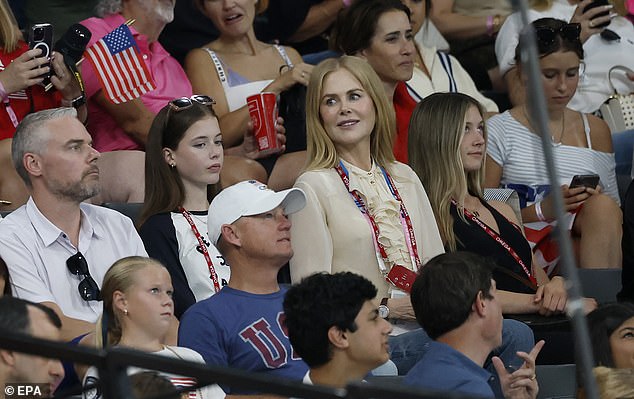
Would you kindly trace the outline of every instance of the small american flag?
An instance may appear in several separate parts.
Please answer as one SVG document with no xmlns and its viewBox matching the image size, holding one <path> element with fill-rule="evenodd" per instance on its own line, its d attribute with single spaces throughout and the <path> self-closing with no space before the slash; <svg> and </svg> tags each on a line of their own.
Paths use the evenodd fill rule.
<svg viewBox="0 0 634 399">
<path fill-rule="evenodd" d="M 85 55 L 90 61 L 98 77 L 105 94 L 113 103 L 117 104 L 133 100 L 150 91 L 155 89 L 155 85 L 149 72 L 138 50 L 129 28 L 126 24 L 122 24 L 86 50 Z"/>
</svg>

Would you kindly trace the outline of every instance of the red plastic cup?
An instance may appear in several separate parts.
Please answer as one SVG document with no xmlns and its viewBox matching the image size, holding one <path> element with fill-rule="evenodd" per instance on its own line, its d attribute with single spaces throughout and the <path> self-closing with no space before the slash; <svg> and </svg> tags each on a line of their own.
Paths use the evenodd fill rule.
<svg viewBox="0 0 634 399">
<path fill-rule="evenodd" d="M 277 153 L 282 149 L 277 139 L 276 125 L 278 115 L 277 98 L 275 93 L 265 92 L 252 95 L 247 98 L 247 103 L 250 116 L 253 124 L 254 134 L 259 150 L 263 155 Z"/>
</svg>

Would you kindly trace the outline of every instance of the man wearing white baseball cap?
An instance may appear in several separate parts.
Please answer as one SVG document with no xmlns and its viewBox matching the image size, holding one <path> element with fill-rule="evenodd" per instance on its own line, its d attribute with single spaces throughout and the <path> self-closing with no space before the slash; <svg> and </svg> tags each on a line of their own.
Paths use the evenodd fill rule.
<svg viewBox="0 0 634 399">
<path fill-rule="evenodd" d="M 304 193 L 301 189 L 295 188 L 276 192 L 270 189 L 266 185 L 255 180 L 249 180 L 238 183 L 223 190 L 214 198 L 210 206 L 208 216 L 208 230 L 210 239 L 216 244 L 221 236 L 222 228 L 224 224 L 232 224 L 243 216 L 252 216 L 262 214 L 273 210 L 280 206 L 286 216 L 296 212 L 304 208 L 306 201 Z"/>
<path fill-rule="evenodd" d="M 210 206 L 208 216 L 209 237 L 223 255 L 231 269 L 231 276 L 228 284 L 216 294 L 191 306 L 181 317 L 179 331 L 179 345 L 191 348 L 200 353 L 209 365 L 226 366 L 301 381 L 308 369 L 307 365 L 294 353 L 283 326 L 283 301 L 287 289 L 278 285 L 277 278 L 278 271 L 293 255 L 290 233 L 291 223 L 287 216 L 300 210 L 305 206 L 306 200 L 304 192 L 297 188 L 276 192 L 259 182 L 250 179 L 226 188 L 215 197 Z M 227 394 L 253 394 L 257 392 L 241 390 L 237 387 L 222 386 Z"/>
</svg>

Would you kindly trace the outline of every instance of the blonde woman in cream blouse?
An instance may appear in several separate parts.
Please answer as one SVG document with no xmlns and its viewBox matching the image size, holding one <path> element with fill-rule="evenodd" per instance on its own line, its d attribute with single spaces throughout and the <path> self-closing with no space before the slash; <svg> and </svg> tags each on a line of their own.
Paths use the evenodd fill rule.
<svg viewBox="0 0 634 399">
<path fill-rule="evenodd" d="M 367 62 L 355 57 L 345 56 L 339 59 L 327 59 L 314 69 L 308 88 L 307 101 L 307 135 L 309 164 L 294 186 L 304 189 L 307 196 L 307 205 L 305 209 L 291 216 L 292 224 L 291 232 L 294 255 L 290 263 L 293 283 L 312 273 L 321 271 L 332 272 L 350 271 L 365 276 L 379 289 L 377 298 L 388 298 L 387 305 L 392 319 L 414 320 L 410 302 L 405 292 L 386 280 L 385 276 L 396 264 L 414 272 L 432 257 L 444 252 L 443 247 L 428 198 L 418 177 L 407 165 L 395 161 L 392 152 L 392 142 L 395 131 L 395 117 L 379 78 Z M 358 194 L 359 206 L 355 204 L 354 192 Z M 363 209 L 368 209 L 368 217 L 364 217 Z M 345 178 L 349 180 L 348 188 L 344 182 Z"/>
<path fill-rule="evenodd" d="M 430 259 L 444 251 L 431 206 L 420 180 L 410 167 L 394 160 L 392 145 L 396 125 L 392 106 L 388 102 L 383 85 L 370 65 L 360 58 L 346 56 L 324 61 L 313 70 L 308 87 L 306 112 L 309 165 L 294 185 L 303 189 L 307 198 L 307 207 L 291 216 L 291 232 L 294 255 L 290 262 L 293 283 L 312 273 L 349 271 L 366 276 L 378 289 L 377 299 L 381 297 L 380 316 L 389 317 L 394 327 L 389 340 L 391 360 L 396 364 L 399 374 L 404 374 L 425 354 L 425 343 L 431 340 L 415 322 L 410 299 L 403 284 L 387 282 L 386 276 L 393 277 L 396 270 L 399 277 L 411 276 Z M 525 324 L 511 320 L 504 320 L 502 344 L 498 352 L 504 363 L 520 366 L 515 359 L 518 350 L 527 351 L 533 346 L 533 335 Z"/>
</svg>

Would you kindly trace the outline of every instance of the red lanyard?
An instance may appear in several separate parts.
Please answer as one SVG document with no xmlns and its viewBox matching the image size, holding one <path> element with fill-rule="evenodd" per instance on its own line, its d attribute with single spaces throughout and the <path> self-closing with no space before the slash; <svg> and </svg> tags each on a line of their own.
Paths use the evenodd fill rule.
<svg viewBox="0 0 634 399">
<path fill-rule="evenodd" d="M 378 226 L 366 206 L 358 191 L 350 189 L 349 178 L 341 162 L 335 168 L 346 188 L 354 200 L 357 207 L 364 215 L 368 221 L 374 233 L 374 238 L 375 248 L 378 248 L 380 255 L 384 262 L 388 261 L 387 253 L 384 247 L 379 241 L 379 231 Z M 400 204 L 401 217 L 405 223 L 404 230 L 407 230 L 407 237 L 412 249 L 408 248 L 410 255 L 413 259 L 415 267 L 417 271 L 421 266 L 421 262 L 418 254 L 416 241 L 411 220 L 400 195 L 391 177 L 385 169 L 381 167 L 381 171 L 392 194 Z M 384 274 L 387 272 L 382 270 Z"/>
<path fill-rule="evenodd" d="M 479 226 L 491 237 L 501 246 L 509 252 L 509 253 L 522 268 L 525 273 L 531 282 L 537 285 L 536 279 L 531 273 L 523 261 L 510 245 L 504 240 L 493 230 L 488 226 L 481 221 L 476 216 L 471 213 L 465 208 L 463 206 L 463 212 L 466 217 L 474 222 Z M 457 207 L 456 200 L 452 199 L 452 203 Z"/>
<path fill-rule="evenodd" d="M 213 283 L 214 289 L 216 293 L 220 290 L 220 284 L 208 251 L 207 246 L 201 236 L 189 212 L 182 207 L 177 208 L 182 214 L 189 224 L 194 235 L 195 235 L 207 264 L 210 273 L 210 277 Z"/>
</svg>

